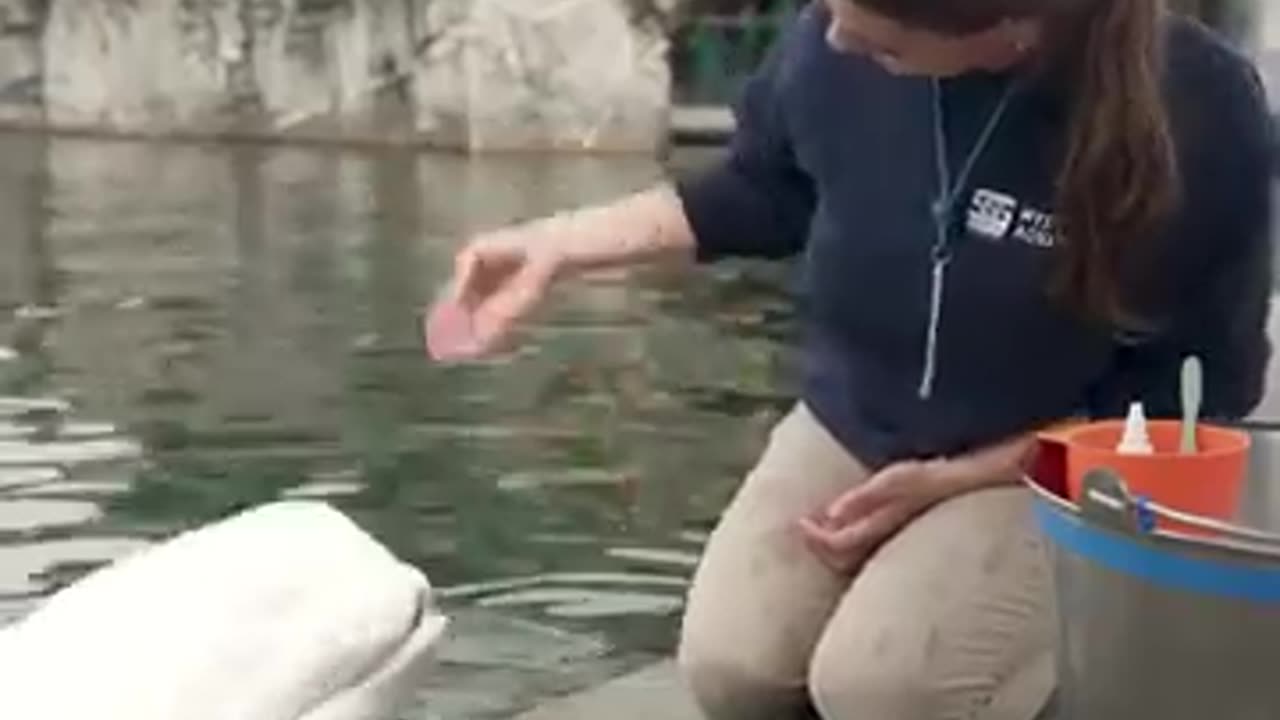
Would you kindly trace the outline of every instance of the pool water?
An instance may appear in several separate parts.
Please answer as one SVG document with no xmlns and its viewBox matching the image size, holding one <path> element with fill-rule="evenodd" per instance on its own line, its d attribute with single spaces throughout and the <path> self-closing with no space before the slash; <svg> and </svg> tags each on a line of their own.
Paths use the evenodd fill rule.
<svg viewBox="0 0 1280 720">
<path fill-rule="evenodd" d="M 550 697 L 582 688 L 670 653 L 688 577 L 716 516 L 788 401 L 790 313 L 783 268 L 735 267 L 614 274 L 584 280 L 558 293 L 511 352 L 470 367 L 441 367 L 424 359 L 417 315 L 447 275 L 452 252 L 468 232 L 641 188 L 666 170 L 645 158 L 468 158 L 397 151 L 378 154 L 264 147 L 116 144 L 0 135 L 0 623 L 19 617 L 44 596 L 112 558 L 245 507 L 281 498 L 317 498 L 333 503 L 430 577 L 456 623 L 441 666 L 409 719 L 507 718 Z"/>
</svg>

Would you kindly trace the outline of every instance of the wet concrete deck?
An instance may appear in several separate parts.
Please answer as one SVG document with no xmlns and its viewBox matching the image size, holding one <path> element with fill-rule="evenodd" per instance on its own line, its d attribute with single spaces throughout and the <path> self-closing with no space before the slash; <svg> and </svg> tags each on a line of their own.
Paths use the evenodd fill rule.
<svg viewBox="0 0 1280 720">
<path fill-rule="evenodd" d="M 700 715 L 682 689 L 673 662 L 668 661 L 654 665 L 579 694 L 549 703 L 522 716 L 517 720 L 582 720 L 604 718 L 612 720 L 700 720 Z"/>
</svg>

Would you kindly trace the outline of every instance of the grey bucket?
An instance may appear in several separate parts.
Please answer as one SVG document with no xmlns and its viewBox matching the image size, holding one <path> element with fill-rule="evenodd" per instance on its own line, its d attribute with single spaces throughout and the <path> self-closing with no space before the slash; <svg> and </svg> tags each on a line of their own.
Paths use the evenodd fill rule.
<svg viewBox="0 0 1280 720">
<path fill-rule="evenodd" d="M 1080 504 L 1068 502 L 1029 480 L 1035 496 L 1034 509 L 1054 566 L 1060 628 L 1058 718 L 1076 720 L 1280 720 L 1280 537 L 1192 516 L 1133 498 L 1117 475 L 1101 469 L 1086 477 Z M 1189 535 L 1155 528 L 1160 517 L 1212 532 L 1212 536 Z"/>
</svg>

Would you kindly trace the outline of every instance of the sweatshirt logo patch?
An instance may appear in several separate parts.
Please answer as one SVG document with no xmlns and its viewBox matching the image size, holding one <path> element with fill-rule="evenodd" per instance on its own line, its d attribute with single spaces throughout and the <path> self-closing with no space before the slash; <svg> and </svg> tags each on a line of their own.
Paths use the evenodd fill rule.
<svg viewBox="0 0 1280 720">
<path fill-rule="evenodd" d="M 1056 239 L 1054 215 L 1026 206 L 1020 207 L 1019 201 L 1014 196 L 987 189 L 979 189 L 972 196 L 967 214 L 966 227 L 970 233 L 994 242 L 1012 239 L 1026 245 L 1045 249 L 1054 247 Z"/>
<path fill-rule="evenodd" d="M 972 233 L 993 240 L 1003 239 L 1012 227 L 1018 203 L 1014 197 L 986 189 L 979 189 L 972 195 L 967 217 L 967 228 Z"/>
</svg>

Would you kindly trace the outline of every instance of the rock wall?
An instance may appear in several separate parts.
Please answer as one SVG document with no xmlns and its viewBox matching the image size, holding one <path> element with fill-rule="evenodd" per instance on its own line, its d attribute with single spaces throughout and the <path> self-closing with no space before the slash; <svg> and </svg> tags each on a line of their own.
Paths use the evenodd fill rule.
<svg viewBox="0 0 1280 720">
<path fill-rule="evenodd" d="M 36 121 L 41 116 L 43 63 L 43 55 L 41 37 L 46 18 L 47 3 L 36 0 L 0 0 L 0 121 Z"/>
<path fill-rule="evenodd" d="M 597 149 L 606 146 L 643 147 L 665 126 L 670 86 L 666 39 L 654 28 L 638 32 L 626 10 L 613 2 L 597 0 L 435 0 L 428 9 L 429 44 L 412 84 L 418 128 L 474 148 L 540 147 Z"/>
<path fill-rule="evenodd" d="M 409 142 L 473 150 L 509 149 L 654 150 L 665 138 L 670 79 L 663 22 L 675 0 L 0 0 L 0 121 L 103 132 L 150 135 L 243 134 Z"/>
</svg>

